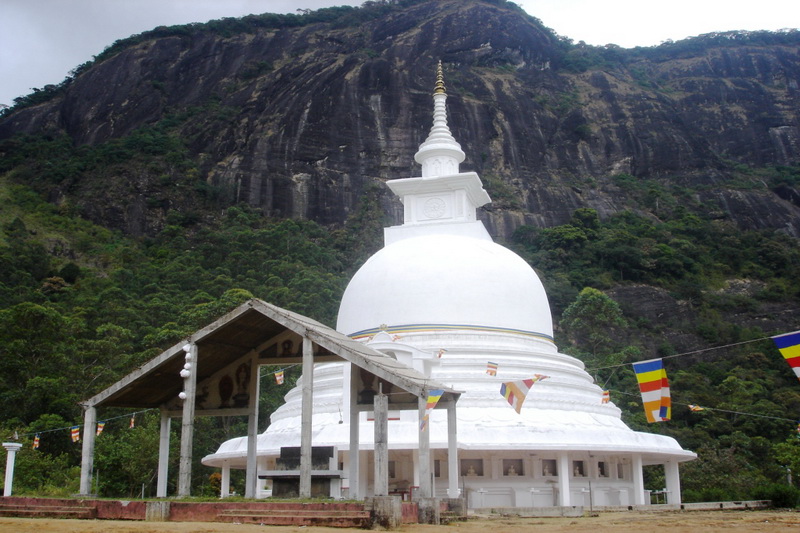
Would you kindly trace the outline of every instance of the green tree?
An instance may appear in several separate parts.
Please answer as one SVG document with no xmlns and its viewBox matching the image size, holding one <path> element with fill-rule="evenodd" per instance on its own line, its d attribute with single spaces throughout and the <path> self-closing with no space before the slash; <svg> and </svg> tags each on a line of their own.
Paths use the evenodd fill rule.
<svg viewBox="0 0 800 533">
<path fill-rule="evenodd" d="M 609 355 L 618 343 L 615 339 L 615 333 L 628 325 L 618 304 L 604 293 L 591 287 L 586 287 L 578 295 L 575 301 L 566 308 L 562 316 L 561 325 L 570 340 L 577 344 L 587 343 L 591 353 L 595 356 Z"/>
</svg>

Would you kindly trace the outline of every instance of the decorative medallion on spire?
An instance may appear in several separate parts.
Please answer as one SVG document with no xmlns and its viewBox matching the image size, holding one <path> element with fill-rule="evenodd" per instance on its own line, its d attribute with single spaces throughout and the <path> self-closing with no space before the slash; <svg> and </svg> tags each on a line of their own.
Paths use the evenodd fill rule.
<svg viewBox="0 0 800 533">
<path fill-rule="evenodd" d="M 437 67 L 437 78 L 433 94 L 434 102 L 433 125 L 426 141 L 421 144 L 418 151 L 415 155 L 415 160 L 422 165 L 422 178 L 428 178 L 459 174 L 459 164 L 464 161 L 465 155 L 459 144 L 452 135 L 447 124 L 446 101 L 447 96 L 444 81 L 442 64 L 439 60 Z"/>
</svg>

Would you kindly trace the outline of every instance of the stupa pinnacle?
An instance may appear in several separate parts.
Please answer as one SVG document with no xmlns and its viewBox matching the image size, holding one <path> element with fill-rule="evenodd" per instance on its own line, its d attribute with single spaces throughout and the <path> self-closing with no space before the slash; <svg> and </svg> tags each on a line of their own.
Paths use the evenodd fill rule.
<svg viewBox="0 0 800 533">
<path fill-rule="evenodd" d="M 459 144 L 452 135 L 447 123 L 446 101 L 447 97 L 441 61 L 439 61 L 437 69 L 437 78 L 433 94 L 434 100 L 433 125 L 426 141 L 421 144 L 418 151 L 415 155 L 415 161 L 422 165 L 422 177 L 426 178 L 459 173 L 459 164 L 464 161 L 465 155 Z"/>
</svg>

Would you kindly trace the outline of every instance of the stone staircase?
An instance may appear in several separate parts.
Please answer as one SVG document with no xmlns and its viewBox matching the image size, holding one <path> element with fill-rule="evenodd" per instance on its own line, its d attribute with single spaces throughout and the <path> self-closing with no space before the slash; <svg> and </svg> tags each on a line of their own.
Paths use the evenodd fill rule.
<svg viewBox="0 0 800 533">
<path fill-rule="evenodd" d="M 337 527 L 350 528 L 367 528 L 370 524 L 370 513 L 364 510 L 364 506 L 360 504 L 346 503 L 276 503 L 255 508 L 227 509 L 217 514 L 217 522 L 242 523 L 266 525 Z"/>
<path fill-rule="evenodd" d="M 90 506 L 74 506 L 62 505 L 60 501 L 56 501 L 52 504 L 45 504 L 33 505 L 5 502 L 0 498 L 0 517 L 33 518 L 76 519 L 97 519 L 97 511 L 96 507 Z"/>
</svg>

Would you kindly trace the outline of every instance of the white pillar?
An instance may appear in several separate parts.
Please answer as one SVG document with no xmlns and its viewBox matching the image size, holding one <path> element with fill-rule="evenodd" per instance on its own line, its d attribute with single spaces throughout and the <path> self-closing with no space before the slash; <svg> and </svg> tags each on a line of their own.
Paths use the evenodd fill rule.
<svg viewBox="0 0 800 533">
<path fill-rule="evenodd" d="M 156 498 L 165 498 L 167 495 L 167 486 L 168 476 L 170 433 L 171 419 L 165 410 L 161 412 L 160 428 L 159 451 L 157 478 L 157 487 Z"/>
<path fill-rule="evenodd" d="M 360 498 L 359 485 L 359 441 L 360 437 L 359 430 L 359 424 L 360 420 L 358 406 L 358 376 L 359 368 L 357 365 L 350 363 L 350 392 L 349 425 L 350 438 L 348 458 L 349 494 L 349 499 L 356 500 Z"/>
<path fill-rule="evenodd" d="M 299 493 L 299 498 L 311 498 L 312 425 L 313 403 L 313 342 L 308 338 L 304 336 L 303 341 L 302 368 L 302 393 L 301 416 L 301 447 Z"/>
<path fill-rule="evenodd" d="M 643 475 L 643 466 L 641 454 L 633 454 L 632 459 L 633 495 L 633 505 L 644 505 L 650 502 L 645 502 L 645 497 Z"/>
<path fill-rule="evenodd" d="M 570 473 L 569 456 L 567 452 L 560 452 L 557 459 L 558 488 L 559 492 L 559 496 L 558 501 L 560 506 L 571 506 L 570 489 Z"/>
<path fill-rule="evenodd" d="M 85 406 L 84 419 L 84 430 L 82 448 L 82 453 L 80 483 L 79 494 L 88 497 L 91 493 L 91 484 L 92 478 L 95 443 L 96 423 L 96 408 L 93 406 Z"/>
<path fill-rule="evenodd" d="M 374 400 L 374 483 L 374 496 L 388 496 L 388 397 L 381 392 L 375 395 Z"/>
<path fill-rule="evenodd" d="M 448 432 L 448 498 L 457 498 L 459 495 L 458 478 L 459 480 L 458 463 L 457 440 L 457 415 L 455 402 L 450 402 L 447 406 Z"/>
<path fill-rule="evenodd" d="M 679 463 L 676 461 L 669 461 L 664 464 L 667 495 L 667 503 L 678 505 L 682 503 L 679 471 Z"/>
<path fill-rule="evenodd" d="M 419 498 L 429 498 L 433 497 L 432 489 L 431 470 L 430 439 L 430 420 L 426 428 L 418 431 L 419 435 Z M 418 398 L 418 410 L 419 414 L 418 419 L 420 425 L 425 415 L 427 403 L 427 398 Z"/>
<path fill-rule="evenodd" d="M 21 449 L 22 445 L 21 443 L 11 442 L 7 442 L 2 444 L 7 451 L 7 456 L 4 486 L 4 492 L 3 496 L 7 497 L 12 495 L 12 491 L 14 474 L 16 453 Z"/>
<path fill-rule="evenodd" d="M 181 430 L 180 453 L 177 496 L 182 497 L 190 496 L 191 486 L 192 454 L 192 447 L 194 423 L 198 350 L 196 344 L 189 344 L 186 362 L 191 364 L 188 377 L 184 379 L 184 391 L 186 395 L 183 406 Z"/>
<path fill-rule="evenodd" d="M 223 463 L 221 473 L 221 479 L 220 498 L 226 498 L 230 496 L 230 464 L 228 460 L 224 460 Z"/>
<path fill-rule="evenodd" d="M 251 381 L 248 388 L 250 392 L 248 426 L 246 471 L 245 494 L 245 498 L 255 498 L 257 494 L 258 471 L 257 460 L 258 416 L 259 412 L 260 380 L 260 367 L 254 359 L 251 364 L 254 368 L 251 374 Z"/>
</svg>

